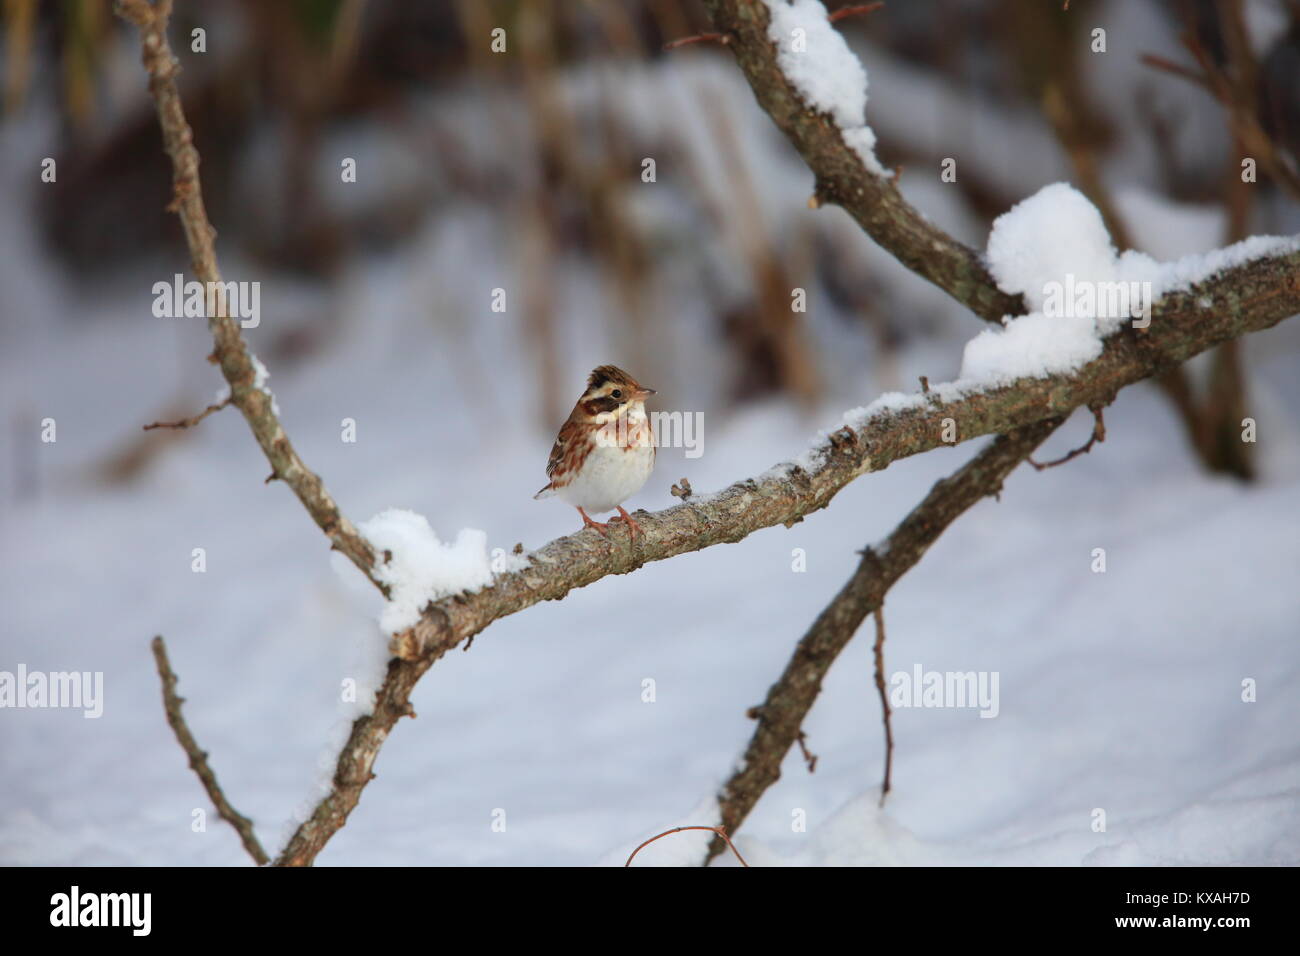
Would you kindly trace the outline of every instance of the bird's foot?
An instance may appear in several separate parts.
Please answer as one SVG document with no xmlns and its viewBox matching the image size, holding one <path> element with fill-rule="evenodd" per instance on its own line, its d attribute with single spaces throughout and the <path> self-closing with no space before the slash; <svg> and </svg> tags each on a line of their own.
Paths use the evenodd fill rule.
<svg viewBox="0 0 1300 956">
<path fill-rule="evenodd" d="M 633 519 L 631 515 L 620 506 L 616 506 L 621 518 L 628 526 L 632 540 L 635 540 L 642 532 L 642 530 L 637 522 Z M 619 519 L 610 519 L 614 521 Z"/>
<path fill-rule="evenodd" d="M 584 527 L 593 527 L 603 536 L 608 538 L 608 524 L 595 521 L 588 516 L 583 508 L 579 507 L 576 509 L 579 510 L 584 522 Z"/>
</svg>

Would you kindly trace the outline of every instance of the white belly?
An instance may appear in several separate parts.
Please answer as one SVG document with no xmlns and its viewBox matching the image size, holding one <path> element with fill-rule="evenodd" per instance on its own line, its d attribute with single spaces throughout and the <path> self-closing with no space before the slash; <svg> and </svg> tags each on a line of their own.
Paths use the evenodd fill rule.
<svg viewBox="0 0 1300 956">
<path fill-rule="evenodd" d="M 615 446 L 598 446 L 592 449 L 582 469 L 571 482 L 558 490 L 558 495 L 569 504 L 593 512 L 606 512 L 611 511 L 642 488 L 653 470 L 655 449 L 652 444 L 625 449 Z"/>
</svg>

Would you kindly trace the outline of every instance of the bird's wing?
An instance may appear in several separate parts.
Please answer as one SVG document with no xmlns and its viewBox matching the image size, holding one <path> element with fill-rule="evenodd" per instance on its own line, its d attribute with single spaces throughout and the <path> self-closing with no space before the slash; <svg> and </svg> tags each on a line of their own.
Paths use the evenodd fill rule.
<svg viewBox="0 0 1300 956">
<path fill-rule="evenodd" d="M 553 478 L 556 471 L 560 466 L 572 443 L 580 433 L 581 423 L 571 418 L 561 427 L 555 443 L 551 452 L 546 471 L 548 476 Z"/>
</svg>

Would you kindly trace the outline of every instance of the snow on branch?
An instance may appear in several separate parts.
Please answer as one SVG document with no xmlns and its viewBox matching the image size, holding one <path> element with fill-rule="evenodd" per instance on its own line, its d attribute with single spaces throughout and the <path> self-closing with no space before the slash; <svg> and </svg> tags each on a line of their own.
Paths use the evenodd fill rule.
<svg viewBox="0 0 1300 956">
<path fill-rule="evenodd" d="M 1148 329 L 1123 328 L 1099 344 L 1098 356 L 1067 373 L 1018 378 L 1005 384 L 984 384 L 970 379 L 936 386 L 913 395 L 887 394 L 868 407 L 847 412 L 842 424 L 797 459 L 711 494 L 695 494 L 682 504 L 637 519 L 644 531 L 634 545 L 621 536 L 609 542 L 593 533 L 584 532 L 557 539 L 529 556 L 528 567 L 496 577 L 489 588 L 433 603 L 414 626 L 393 635 L 393 655 L 406 660 L 429 660 L 476 634 L 493 621 L 613 574 L 628 573 L 650 562 L 722 543 L 733 543 L 762 528 L 793 524 L 823 507 L 849 482 L 910 455 L 1064 416 L 1081 407 L 1105 406 L 1121 388 L 1152 376 L 1222 342 L 1272 326 L 1300 311 L 1300 243 L 1286 252 L 1244 261 L 1182 290 L 1170 292 L 1153 304 Z M 999 370 L 1021 363 L 1042 368 L 1046 360 L 1029 352 L 1019 359 L 1019 340 L 1008 338 L 1014 356 L 996 365 Z"/>
</svg>

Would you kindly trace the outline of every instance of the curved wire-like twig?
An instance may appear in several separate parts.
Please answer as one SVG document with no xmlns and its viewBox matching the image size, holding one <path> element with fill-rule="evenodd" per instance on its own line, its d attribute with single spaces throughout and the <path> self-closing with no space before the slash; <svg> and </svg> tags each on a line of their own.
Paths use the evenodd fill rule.
<svg viewBox="0 0 1300 956">
<path fill-rule="evenodd" d="M 1060 458 L 1044 463 L 1037 462 L 1032 457 L 1028 458 L 1028 462 L 1037 472 L 1062 465 L 1080 456 L 1089 452 L 1096 443 L 1104 442 L 1106 434 L 1104 419 L 1104 409 L 1100 404 L 1090 409 L 1094 416 L 1094 426 L 1089 438 L 1085 444 L 1070 451 Z"/>
<path fill-rule="evenodd" d="M 715 833 L 733 852 L 743 867 L 749 868 L 749 864 L 743 858 L 732 842 L 724 826 L 718 825 L 716 826 L 684 826 L 672 828 L 646 840 L 633 850 L 624 865 L 629 868 L 637 853 L 646 846 L 666 836 L 684 831 L 695 830 L 701 830 Z"/>
</svg>

